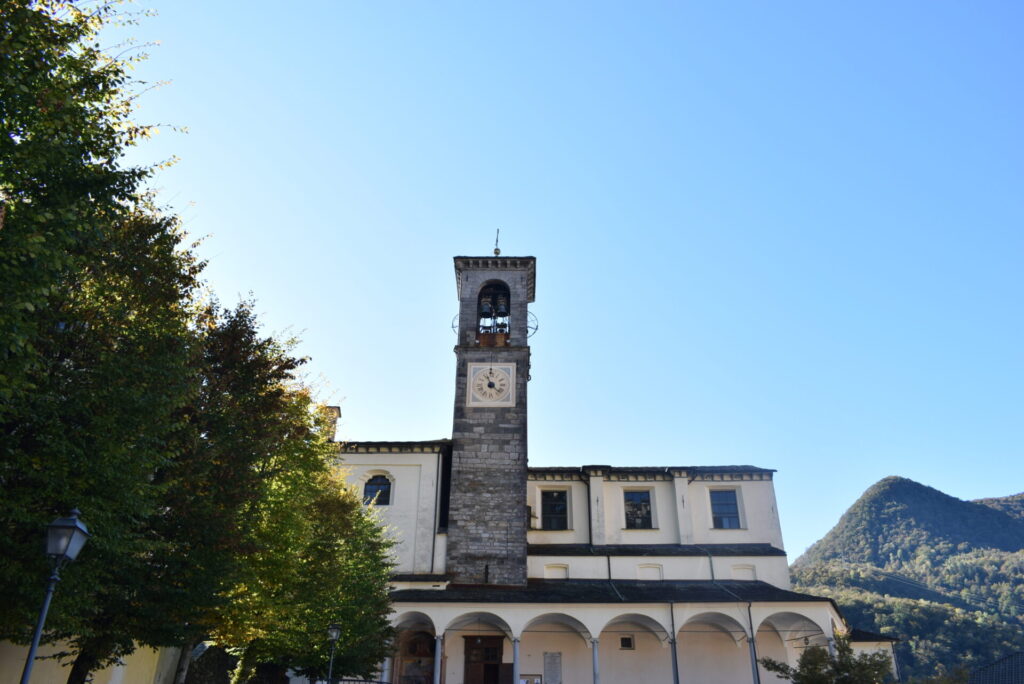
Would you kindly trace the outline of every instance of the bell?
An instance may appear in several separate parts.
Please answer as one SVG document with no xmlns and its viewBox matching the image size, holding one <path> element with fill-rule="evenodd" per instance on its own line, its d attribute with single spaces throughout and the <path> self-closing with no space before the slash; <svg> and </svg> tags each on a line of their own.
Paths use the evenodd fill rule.
<svg viewBox="0 0 1024 684">
<path fill-rule="evenodd" d="M 493 310 L 492 305 L 490 300 L 484 300 L 481 304 L 481 317 L 486 318 L 491 318 L 493 315 Z"/>
<path fill-rule="evenodd" d="M 497 317 L 508 317 L 508 308 L 506 300 L 503 298 L 499 298 L 497 306 Z"/>
</svg>

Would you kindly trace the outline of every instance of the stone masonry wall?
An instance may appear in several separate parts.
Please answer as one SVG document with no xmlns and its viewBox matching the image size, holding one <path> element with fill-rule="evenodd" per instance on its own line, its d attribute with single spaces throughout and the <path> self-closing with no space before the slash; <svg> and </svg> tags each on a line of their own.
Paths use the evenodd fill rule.
<svg viewBox="0 0 1024 684">
<path fill-rule="evenodd" d="M 519 585 L 526 584 L 526 551 L 528 520 L 526 504 L 527 457 L 527 381 L 529 374 L 530 349 L 526 344 L 526 304 L 532 297 L 531 284 L 532 258 L 520 259 L 485 259 L 472 264 L 462 262 L 460 286 L 460 324 L 459 345 L 455 349 L 457 361 L 453 427 L 452 475 L 447 546 L 447 570 L 456 583 Z M 478 347 L 475 343 L 477 297 L 482 286 L 492 280 L 501 280 L 509 286 L 511 298 L 511 346 L 498 348 Z M 516 363 L 516 407 L 467 407 L 468 363 Z"/>
<path fill-rule="evenodd" d="M 529 370 L 529 348 L 506 348 L 498 352 L 476 349 L 460 351 L 459 355 L 453 435 L 452 481 L 447 548 L 447 568 L 456 582 L 521 585 L 526 583 L 526 542 L 527 528 L 526 489 L 527 471 L 526 380 Z M 466 406 L 466 375 L 468 362 L 516 362 L 516 406 L 511 408 L 472 408 Z"/>
</svg>

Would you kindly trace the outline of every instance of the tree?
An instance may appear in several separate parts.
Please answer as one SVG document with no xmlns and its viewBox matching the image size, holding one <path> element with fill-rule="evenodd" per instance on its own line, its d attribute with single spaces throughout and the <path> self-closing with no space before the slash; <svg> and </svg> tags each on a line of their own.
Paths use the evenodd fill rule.
<svg viewBox="0 0 1024 684">
<path fill-rule="evenodd" d="M 854 655 L 848 639 L 837 635 L 834 655 L 822 646 L 810 646 L 803 651 L 795 668 L 787 664 L 768 658 L 763 658 L 759 661 L 767 670 L 774 673 L 783 679 L 799 684 L 874 684 L 891 680 L 892 672 L 892 663 L 888 654 L 879 652 Z"/>
<path fill-rule="evenodd" d="M 184 649 L 177 678 L 183 682 L 189 661 L 187 654 L 198 640 L 213 638 L 222 644 L 248 650 L 248 661 L 319 662 L 324 616 L 338 603 L 359 604 L 359 611 L 346 610 L 348 628 L 383 642 L 387 635 L 387 543 L 355 494 L 344 487 L 334 469 L 333 422 L 294 375 L 305 360 L 292 357 L 287 344 L 261 337 L 250 305 L 243 303 L 230 312 L 209 305 L 199 319 L 202 346 L 200 391 L 190 413 L 186 442 L 160 479 L 166 487 L 164 515 L 159 524 L 162 536 L 172 542 L 158 563 L 164 595 L 151 600 L 151 610 L 161 612 L 167 633 L 150 638 L 173 638 L 169 631 L 172 624 Z M 381 647 L 366 648 L 356 662 L 366 671 L 365 659 L 376 657 Z"/>
<path fill-rule="evenodd" d="M 361 610 L 335 617 L 361 621 L 359 631 L 383 642 L 387 638 L 386 545 L 353 494 L 339 488 L 331 473 L 334 454 L 327 423 L 294 373 L 303 361 L 290 355 L 288 345 L 261 336 L 249 305 L 227 312 L 195 304 L 201 269 L 174 217 L 165 216 L 139 188 L 151 169 L 123 167 L 123 152 L 149 130 L 130 121 L 133 84 L 127 76 L 128 61 L 108 56 L 98 45 L 103 28 L 122 19 L 115 1 L 0 0 L 0 310 L 0 538 L 5 557 L 0 569 L 0 637 L 25 642 L 30 634 L 47 568 L 40 546 L 47 522 L 76 505 L 94 534 L 87 551 L 66 574 L 48 621 L 46 640 L 69 643 L 74 661 L 68 682 L 83 682 L 92 671 L 131 652 L 137 644 L 186 646 L 215 633 L 233 637 L 253 656 L 316 668 L 323 651 L 313 610 L 359 604 Z M 367 671 L 379 645 L 352 659 L 353 671 Z M 234 620 L 252 620 L 259 633 L 237 629 Z M 253 606 L 267 609 L 277 622 L 246 611 Z"/>
<path fill-rule="evenodd" d="M 7 403 L 35 390 L 40 373 L 46 368 L 54 325 L 61 320 L 53 305 L 63 301 L 76 273 L 102 255 L 107 229 L 130 204 L 148 170 L 118 164 L 126 149 L 148 131 L 130 122 L 131 98 L 125 91 L 127 61 L 109 58 L 97 45 L 99 31 L 117 16 L 114 2 L 93 3 L 85 10 L 63 0 L 0 0 L 0 191 L 0 299 L 4 304 L 0 309 L 0 420 L 10 413 Z"/>
</svg>

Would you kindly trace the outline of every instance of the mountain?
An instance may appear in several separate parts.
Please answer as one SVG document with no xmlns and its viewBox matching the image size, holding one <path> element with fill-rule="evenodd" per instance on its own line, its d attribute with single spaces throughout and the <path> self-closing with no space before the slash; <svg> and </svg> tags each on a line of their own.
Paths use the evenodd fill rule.
<svg viewBox="0 0 1024 684">
<path fill-rule="evenodd" d="M 1002 511 L 1020 520 L 1024 520 L 1024 492 L 1016 495 L 998 498 L 993 498 L 979 499 L 974 502 L 980 504 Z"/>
<path fill-rule="evenodd" d="M 869 488 L 844 514 L 834 528 L 793 563 L 791 570 L 796 589 L 835 598 L 853 626 L 900 637 L 897 654 L 904 677 L 934 676 L 963 666 L 971 670 L 1017 650 L 1024 644 L 1024 494 L 966 502 L 906 478 L 887 477 Z"/>
<path fill-rule="evenodd" d="M 947 554 L 977 549 L 993 549 L 1012 551 L 1024 550 L 1024 494 L 998 499 L 986 499 L 976 502 L 964 501 L 908 479 L 899 477 L 887 477 L 869 488 L 846 512 L 835 527 L 794 562 L 796 568 L 834 558 L 855 562 L 863 562 L 882 567 L 897 557 L 911 555 L 923 545 L 937 547 Z"/>
</svg>

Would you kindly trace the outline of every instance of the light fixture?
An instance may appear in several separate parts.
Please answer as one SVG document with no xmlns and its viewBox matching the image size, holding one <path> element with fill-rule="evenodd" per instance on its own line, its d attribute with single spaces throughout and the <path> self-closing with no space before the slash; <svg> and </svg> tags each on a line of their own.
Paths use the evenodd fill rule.
<svg viewBox="0 0 1024 684">
<path fill-rule="evenodd" d="M 331 644 L 331 650 L 327 684 L 331 684 L 333 680 L 333 664 L 336 646 L 341 634 L 342 629 L 340 624 L 336 623 L 333 623 L 328 626 L 327 630 L 328 638 Z"/>
<path fill-rule="evenodd" d="M 73 508 L 68 517 L 58 518 L 49 525 L 47 533 L 47 554 L 62 566 L 68 562 L 75 560 L 89 537 L 89 533 L 85 525 L 79 519 L 80 511 Z"/>
<path fill-rule="evenodd" d="M 54 520 L 47 528 L 46 554 L 53 560 L 53 569 L 49 579 L 43 604 L 37 622 L 21 679 L 21 684 L 28 684 L 31 674 L 42 631 L 57 582 L 60 580 L 59 571 L 64 565 L 76 559 L 90 535 L 85 525 L 79 519 L 80 512 L 77 508 L 71 510 L 68 516 Z"/>
</svg>

